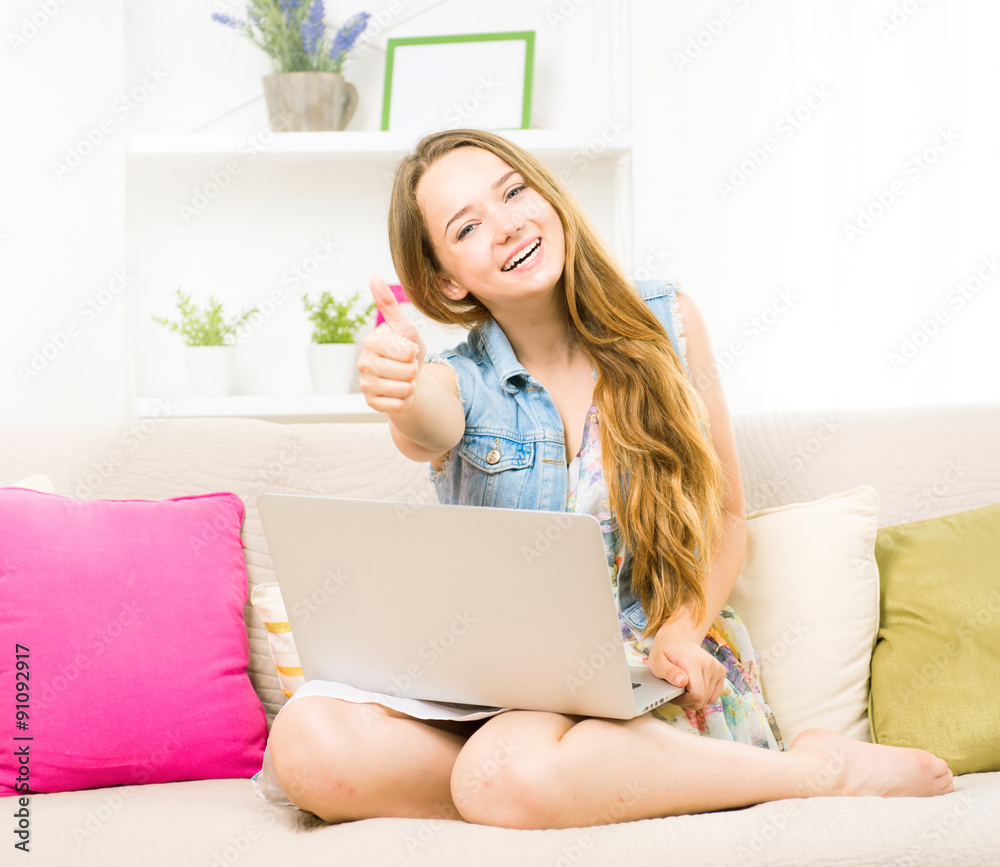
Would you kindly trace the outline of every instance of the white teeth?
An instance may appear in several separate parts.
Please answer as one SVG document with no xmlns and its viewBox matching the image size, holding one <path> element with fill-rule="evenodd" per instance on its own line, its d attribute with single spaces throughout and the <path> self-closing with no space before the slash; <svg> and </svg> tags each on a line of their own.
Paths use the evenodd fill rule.
<svg viewBox="0 0 1000 867">
<path fill-rule="evenodd" d="M 534 243 L 513 257 L 503 266 L 502 270 L 507 271 L 511 270 L 519 265 L 523 262 L 537 250 L 540 245 L 540 239 L 536 239 Z"/>
</svg>

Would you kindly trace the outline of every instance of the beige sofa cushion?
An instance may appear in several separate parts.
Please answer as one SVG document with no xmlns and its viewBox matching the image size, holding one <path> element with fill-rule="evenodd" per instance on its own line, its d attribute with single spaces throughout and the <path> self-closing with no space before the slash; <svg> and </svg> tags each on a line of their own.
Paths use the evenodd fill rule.
<svg viewBox="0 0 1000 867">
<path fill-rule="evenodd" d="M 869 740 L 867 704 L 870 659 L 879 625 L 879 579 L 874 553 L 878 496 L 871 486 L 862 486 L 808 503 L 791 504 L 751 513 L 747 521 L 748 548 L 744 566 L 728 602 L 744 621 L 760 660 L 762 690 L 778 723 L 786 749 L 799 732 L 812 726 L 827 729 L 857 740 Z"/>
<path fill-rule="evenodd" d="M 154 864 L 251 867 L 357 865 L 425 865 L 429 867 L 507 867 L 511 865 L 617 865 L 737 864 L 800 867 L 804 864 L 873 865 L 908 864 L 989 865 L 1000 831 L 1000 776 L 999 772 L 956 778 L 956 792 L 933 798 L 835 798 L 787 799 L 729 811 L 661 818 L 587 828 L 522 831 L 434 819 L 373 819 L 336 825 L 323 824 L 309 814 L 259 800 L 246 780 L 196 781 L 32 796 L 33 851 L 24 863 L 68 867 L 131 867 Z"/>
</svg>

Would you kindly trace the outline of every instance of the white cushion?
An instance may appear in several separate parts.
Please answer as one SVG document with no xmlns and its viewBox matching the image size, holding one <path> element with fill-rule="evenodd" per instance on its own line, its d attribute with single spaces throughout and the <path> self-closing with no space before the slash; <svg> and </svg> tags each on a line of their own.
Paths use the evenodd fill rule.
<svg viewBox="0 0 1000 867">
<path fill-rule="evenodd" d="M 36 474 L 11 483 L 9 486 L 30 489 L 47 493 L 54 493 L 54 486 L 52 481 L 48 476 Z"/>
<path fill-rule="evenodd" d="M 874 554 L 879 496 L 873 487 L 865 485 L 808 503 L 791 504 L 750 513 L 747 517 L 747 557 L 728 604 L 742 617 L 760 659 L 762 689 L 780 728 L 786 748 L 800 731 L 811 727 L 824 728 L 857 740 L 870 741 L 867 704 L 871 657 L 879 625 L 879 578 Z"/>
</svg>

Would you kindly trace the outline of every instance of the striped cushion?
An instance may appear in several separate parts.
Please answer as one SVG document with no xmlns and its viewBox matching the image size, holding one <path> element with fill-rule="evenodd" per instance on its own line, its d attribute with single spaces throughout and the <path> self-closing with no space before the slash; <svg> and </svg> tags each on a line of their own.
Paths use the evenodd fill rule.
<svg viewBox="0 0 1000 867">
<path fill-rule="evenodd" d="M 305 683 L 299 658 L 291 632 L 285 607 L 277 583 L 268 583 L 255 586 L 251 594 L 251 603 L 263 621 L 267 634 L 271 657 L 277 671 L 281 688 L 285 695 L 290 698 L 298 687 Z"/>
</svg>

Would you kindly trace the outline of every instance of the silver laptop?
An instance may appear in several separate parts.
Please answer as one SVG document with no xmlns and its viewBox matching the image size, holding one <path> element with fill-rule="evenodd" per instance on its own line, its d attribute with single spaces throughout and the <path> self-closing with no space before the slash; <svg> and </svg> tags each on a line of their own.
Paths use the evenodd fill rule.
<svg viewBox="0 0 1000 867">
<path fill-rule="evenodd" d="M 598 520 L 584 514 L 261 493 L 256 501 L 305 678 L 335 681 L 376 692 L 445 703 L 538 710 L 630 720 L 672 698 L 684 690 L 627 663 Z"/>
</svg>

